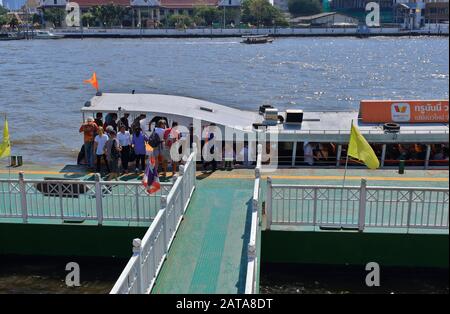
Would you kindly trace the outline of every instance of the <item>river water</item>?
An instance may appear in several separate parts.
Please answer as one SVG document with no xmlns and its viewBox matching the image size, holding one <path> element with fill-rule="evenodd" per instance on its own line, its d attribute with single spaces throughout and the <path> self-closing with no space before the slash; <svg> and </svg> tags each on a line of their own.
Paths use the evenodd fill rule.
<svg viewBox="0 0 450 314">
<path fill-rule="evenodd" d="M 54 164 L 74 163 L 82 138 L 78 133 L 81 116 L 79 109 L 94 94 L 93 89 L 81 83 L 95 70 L 98 74 L 101 90 L 109 92 L 129 92 L 134 89 L 139 93 L 163 93 L 195 97 L 239 108 L 255 110 L 262 104 L 271 104 L 280 108 L 299 107 L 305 110 L 332 110 L 357 109 L 360 99 L 408 98 L 412 99 L 449 98 L 449 42 L 447 38 L 380 38 L 360 39 L 352 38 L 294 38 L 278 39 L 271 45 L 241 45 L 238 38 L 222 39 L 98 39 L 43 41 L 36 40 L 0 42 L 0 111 L 8 114 L 13 153 L 23 155 L 25 163 Z"/>
</svg>

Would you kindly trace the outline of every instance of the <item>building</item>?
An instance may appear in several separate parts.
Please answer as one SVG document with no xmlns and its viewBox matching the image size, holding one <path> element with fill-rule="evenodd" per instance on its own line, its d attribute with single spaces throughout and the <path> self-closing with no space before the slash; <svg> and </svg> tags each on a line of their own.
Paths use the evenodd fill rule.
<svg viewBox="0 0 450 314">
<path fill-rule="evenodd" d="M 425 6 L 424 14 L 425 18 L 425 23 L 437 23 L 435 24 L 444 23 L 448 23 L 449 21 L 449 1 L 447 0 L 429 0 L 431 1 L 426 1 Z"/>
<path fill-rule="evenodd" d="M 3 6 L 9 10 L 14 11 L 18 10 L 25 4 L 26 0 L 2 0 L 3 4 Z"/>
<path fill-rule="evenodd" d="M 448 23 L 449 19 L 449 4 L 448 0 L 397 0 L 394 9 L 394 13 L 396 22 L 402 24 L 403 27 L 407 29 L 417 29 L 429 23 L 434 23 L 438 24 L 443 23 Z"/>
<path fill-rule="evenodd" d="M 394 19 L 394 13 L 395 0 L 330 0 L 330 10 L 341 13 L 357 18 L 361 22 L 365 22 L 365 17 L 367 13 L 365 10 L 366 6 L 369 2 L 377 2 L 380 6 L 380 23 L 392 23 Z"/>
<path fill-rule="evenodd" d="M 225 8 L 240 7 L 242 0 L 76 0 L 75 2 L 79 4 L 82 13 L 87 12 L 91 7 L 95 6 L 113 4 L 124 7 L 131 9 L 127 20 L 125 21 L 123 26 L 140 27 L 155 27 L 169 16 L 175 14 L 181 14 L 192 15 L 195 7 L 204 6 L 224 7 Z M 46 8 L 59 7 L 64 8 L 70 0 L 40 0 L 40 10 L 44 12 Z"/>
<path fill-rule="evenodd" d="M 326 12 L 318 14 L 309 16 L 302 16 L 290 19 L 290 24 L 294 25 L 323 27 L 342 26 L 351 26 L 358 25 L 358 19 L 340 13 L 334 12 Z"/>
</svg>

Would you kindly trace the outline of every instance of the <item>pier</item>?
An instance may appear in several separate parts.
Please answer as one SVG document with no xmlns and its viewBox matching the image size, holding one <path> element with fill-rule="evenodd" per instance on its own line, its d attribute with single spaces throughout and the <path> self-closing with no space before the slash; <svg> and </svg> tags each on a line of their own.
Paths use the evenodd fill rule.
<svg viewBox="0 0 450 314">
<path fill-rule="evenodd" d="M 110 293 L 202 293 L 257 293 L 259 289 L 259 269 L 262 262 L 282 263 L 359 264 L 376 261 L 385 266 L 448 267 L 448 247 L 449 207 L 448 172 L 440 170 L 408 170 L 400 176 L 394 168 L 372 171 L 357 168 L 348 170 L 346 184 L 342 187 L 343 169 L 316 169 L 312 168 L 282 169 L 267 174 L 259 157 L 256 169 L 239 169 L 209 173 L 196 172 L 196 153 L 193 151 L 174 182 L 164 183 L 160 194 L 142 196 L 133 192 L 140 189 L 136 182 L 105 182 L 92 178 L 92 174 L 79 175 L 80 180 L 71 181 L 52 179 L 49 183 L 56 184 L 59 195 L 40 195 L 41 202 L 34 202 L 37 192 L 32 189 L 43 180 L 37 178 L 45 173 L 27 173 L 12 181 L 2 172 L 2 205 L 0 215 L 1 231 L 10 234 L 10 245 L 2 245 L 4 255 L 12 252 L 18 243 L 26 253 L 26 245 L 35 242 L 44 253 L 64 254 L 48 243 L 52 226 L 58 226 L 61 237 L 71 234 L 75 238 L 86 231 L 91 237 L 91 247 L 96 238 L 106 241 L 107 250 L 99 244 L 93 245 L 104 254 L 125 256 L 124 246 L 131 258 Z M 76 186 L 81 183 L 90 192 L 80 197 L 67 198 L 64 186 Z M 89 244 L 81 235 L 72 248 L 72 254 L 92 254 Z M 35 239 L 15 237 L 18 231 L 29 235 L 29 228 L 38 228 L 43 234 L 35 233 Z M 98 217 L 97 199 L 102 199 L 102 220 Z M 54 207 L 45 198 L 50 198 L 62 207 Z M 118 203 L 128 210 L 114 211 Z M 88 197 L 101 193 L 101 197 L 88 201 Z M 19 197 L 25 190 L 26 202 Z M 105 190 L 104 186 L 112 186 L 112 190 Z M 7 200 L 16 205 L 9 207 Z M 46 207 L 46 211 L 37 210 Z"/>
</svg>

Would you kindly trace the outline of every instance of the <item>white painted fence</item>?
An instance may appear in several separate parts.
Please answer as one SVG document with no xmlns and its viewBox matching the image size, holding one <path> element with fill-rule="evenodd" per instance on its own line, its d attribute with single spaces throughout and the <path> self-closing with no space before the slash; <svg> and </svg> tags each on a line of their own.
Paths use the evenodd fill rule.
<svg viewBox="0 0 450 314">
<path fill-rule="evenodd" d="M 168 194 L 173 183 L 162 183 L 160 191 L 149 196 L 141 182 L 107 181 L 101 181 L 99 175 L 95 174 L 95 181 L 68 180 L 58 179 L 25 179 L 23 173 L 19 173 L 19 179 L 0 179 L 0 218 L 21 218 L 23 223 L 27 223 L 30 219 L 51 219 L 68 221 L 73 220 L 95 220 L 100 225 L 105 221 L 131 221 L 152 222 L 160 208 L 161 197 Z"/>
<path fill-rule="evenodd" d="M 257 281 L 259 280 L 258 275 L 259 268 L 258 253 L 258 234 L 260 227 L 260 220 L 259 209 L 261 205 L 260 202 L 261 194 L 260 196 L 261 188 L 261 172 L 262 150 L 262 145 L 259 143 L 258 148 L 257 163 L 255 171 L 255 178 L 253 194 L 252 201 L 252 210 L 251 221 L 250 236 L 248 246 L 248 251 L 247 258 L 248 258 L 245 290 L 245 294 L 252 294 L 257 293 Z"/>
<path fill-rule="evenodd" d="M 268 178 L 267 187 L 267 227 L 274 225 L 290 225 L 313 226 L 336 228 L 352 228 L 363 231 L 365 227 L 387 228 L 444 229 L 449 229 L 449 190 L 444 188 L 398 187 L 382 187 L 378 186 L 367 187 L 365 179 L 361 181 L 361 186 L 322 186 L 273 184 L 270 178 Z"/>
<path fill-rule="evenodd" d="M 180 174 L 167 196 L 162 197 L 161 208 L 144 236 L 142 240 L 138 239 L 133 239 L 133 254 L 111 291 L 110 294 L 135 294 L 150 293 L 165 259 L 172 242 L 186 210 L 195 187 L 196 177 L 196 150 L 194 146 L 193 151 L 186 162 L 185 166 L 180 166 Z"/>
</svg>

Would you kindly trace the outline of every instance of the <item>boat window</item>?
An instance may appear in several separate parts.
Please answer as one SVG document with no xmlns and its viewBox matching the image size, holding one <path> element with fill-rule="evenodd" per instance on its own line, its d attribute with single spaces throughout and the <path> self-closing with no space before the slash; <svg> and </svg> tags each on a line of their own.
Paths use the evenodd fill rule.
<svg viewBox="0 0 450 314">
<path fill-rule="evenodd" d="M 427 146 L 422 144 L 388 144 L 386 148 L 385 166 L 398 166 L 400 161 L 401 160 L 405 160 L 405 166 L 419 166 L 421 167 L 425 165 L 426 154 L 427 150 Z"/>
<path fill-rule="evenodd" d="M 370 143 L 370 145 L 374 151 L 379 160 L 381 165 L 381 158 L 382 154 L 383 144 L 379 143 Z M 348 145 L 344 144 L 342 146 L 342 150 L 341 154 L 340 163 L 341 166 L 345 166 L 346 162 Z M 365 165 L 361 162 L 350 158 L 348 162 L 348 167 L 355 166 L 363 166 Z"/>
<path fill-rule="evenodd" d="M 448 167 L 449 163 L 449 144 L 447 143 L 445 144 L 432 144 L 431 147 L 429 166 L 435 166 Z"/>
</svg>

